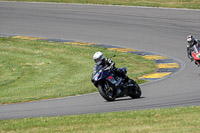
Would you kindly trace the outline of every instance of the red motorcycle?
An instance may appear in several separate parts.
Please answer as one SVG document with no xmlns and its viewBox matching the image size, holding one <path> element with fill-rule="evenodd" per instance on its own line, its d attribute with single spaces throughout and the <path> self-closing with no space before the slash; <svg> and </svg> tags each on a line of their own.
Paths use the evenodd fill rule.
<svg viewBox="0 0 200 133">
<path fill-rule="evenodd" d="M 199 50 L 195 44 L 193 47 L 194 49 L 192 53 L 192 55 L 195 61 L 195 64 L 199 66 L 197 67 L 200 67 L 200 48 Z"/>
</svg>

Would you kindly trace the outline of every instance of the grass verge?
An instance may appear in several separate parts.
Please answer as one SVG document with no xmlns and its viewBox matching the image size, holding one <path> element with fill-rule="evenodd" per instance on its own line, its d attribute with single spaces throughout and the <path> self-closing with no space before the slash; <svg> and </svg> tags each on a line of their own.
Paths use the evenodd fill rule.
<svg viewBox="0 0 200 133">
<path fill-rule="evenodd" d="M 98 91 L 91 82 L 91 76 L 93 69 L 94 62 L 92 58 L 93 54 L 97 51 L 102 51 L 106 57 L 111 57 L 116 54 L 116 57 L 112 58 L 116 63 L 116 67 L 122 67 L 126 66 L 128 69 L 128 75 L 139 83 L 145 82 L 141 80 L 137 80 L 137 77 L 147 73 L 154 72 L 157 66 L 152 61 L 148 60 L 136 55 L 123 53 L 115 51 L 111 51 L 106 48 L 103 48 L 91 46 L 87 46 L 73 45 L 61 43 L 57 43 L 44 41 L 37 41 L 25 40 L 9 38 L 0 38 L 0 83 L 0 104 L 21 102 L 44 99 L 69 96 L 89 93 Z"/>
<path fill-rule="evenodd" d="M 74 3 L 91 4 L 96 4 L 113 5 L 120 5 L 135 6 L 139 6 L 156 7 L 160 7 L 177 8 L 181 8 L 196 9 L 200 9 L 200 1 L 198 0 L 15 0 L 17 1 L 21 1 L 38 2 L 48 2 L 65 3 Z M 7 1 L 14 1 L 12 0 L 5 0 Z M 0 1 L 4 1 L 4 0 L 0 0 Z"/>
<path fill-rule="evenodd" d="M 9 120 L 0 120 L 0 132 L 2 133 L 6 132 L 9 133 L 14 132 L 19 133 L 17 132 L 30 133 L 39 132 L 43 133 L 48 132 L 75 132 L 88 133 L 92 132 L 99 133 L 109 133 L 111 132 L 116 133 L 123 132 L 127 133 L 136 132 L 149 133 L 153 132 L 166 133 L 181 133 L 185 132 L 196 133 L 200 131 L 200 106 L 195 107 L 183 107 L 162 109 L 158 109 L 137 111 L 132 111 L 118 112 L 97 114 L 83 115 L 76 115 L 59 117 L 51 117 L 29 118 Z"/>
</svg>

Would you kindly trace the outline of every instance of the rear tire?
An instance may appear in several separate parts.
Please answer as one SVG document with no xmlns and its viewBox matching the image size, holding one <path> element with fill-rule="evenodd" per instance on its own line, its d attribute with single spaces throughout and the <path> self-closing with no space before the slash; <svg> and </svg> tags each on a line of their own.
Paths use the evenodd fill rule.
<svg viewBox="0 0 200 133">
<path fill-rule="evenodd" d="M 141 90 L 140 86 L 134 81 L 132 80 L 130 81 L 134 84 L 136 84 L 132 87 L 134 88 L 131 88 L 131 94 L 129 94 L 130 97 L 134 99 L 135 98 L 140 98 L 142 93 Z"/>
<path fill-rule="evenodd" d="M 106 93 L 106 89 L 108 90 L 110 88 L 105 88 L 106 86 L 107 85 L 102 85 L 104 86 L 103 88 L 100 84 L 98 87 L 98 90 L 100 94 L 105 100 L 110 101 L 115 101 L 115 97 L 117 96 L 115 96 L 113 91 L 109 93 L 113 93 L 112 94 L 112 96 L 109 94 L 108 95 L 109 92 Z"/>
</svg>

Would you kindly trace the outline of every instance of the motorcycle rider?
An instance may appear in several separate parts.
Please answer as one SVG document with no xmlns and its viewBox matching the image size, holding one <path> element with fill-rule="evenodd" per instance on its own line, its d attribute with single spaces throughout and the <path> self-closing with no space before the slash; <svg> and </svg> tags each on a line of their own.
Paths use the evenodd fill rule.
<svg viewBox="0 0 200 133">
<path fill-rule="evenodd" d="M 194 47 L 193 47 L 195 44 L 198 50 L 200 49 L 200 40 L 195 39 L 192 35 L 188 35 L 190 36 L 187 36 L 187 41 L 188 43 L 187 48 L 187 52 L 188 56 L 187 54 L 188 58 L 192 61 L 191 62 L 195 59 L 192 57 L 192 52 L 194 51 Z M 196 62 L 195 63 L 196 65 Z"/>
<path fill-rule="evenodd" d="M 93 74 L 92 74 L 93 76 L 96 72 L 96 68 L 97 70 L 98 66 L 102 65 L 103 67 L 108 66 L 108 67 L 111 66 L 112 71 L 126 80 L 124 81 L 127 82 L 129 81 L 129 77 L 120 69 L 115 67 L 115 62 L 114 62 L 109 58 L 104 58 L 104 56 L 102 52 L 96 52 L 93 56 L 93 58 L 95 62 L 94 68 L 93 70 Z M 93 83 L 95 82 L 93 81 L 92 81 Z"/>
</svg>

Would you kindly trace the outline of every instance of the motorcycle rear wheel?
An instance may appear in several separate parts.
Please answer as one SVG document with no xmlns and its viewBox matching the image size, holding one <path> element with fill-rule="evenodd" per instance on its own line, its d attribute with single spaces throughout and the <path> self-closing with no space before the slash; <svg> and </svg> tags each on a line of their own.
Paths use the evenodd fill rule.
<svg viewBox="0 0 200 133">
<path fill-rule="evenodd" d="M 110 89 L 105 87 L 107 86 L 105 85 L 104 84 L 102 88 L 102 85 L 99 85 L 98 88 L 98 90 L 100 94 L 105 100 L 110 101 L 115 101 L 116 96 L 113 94 L 112 95 L 114 96 L 112 96 L 107 93 L 106 94 L 106 89 Z M 112 93 L 113 93 L 113 92 L 112 91 Z"/>
<path fill-rule="evenodd" d="M 129 94 L 130 97 L 134 99 L 136 98 L 140 98 L 142 93 L 140 86 L 133 80 L 131 82 L 135 84 L 134 86 L 135 87 L 131 89 L 131 94 Z"/>
</svg>

